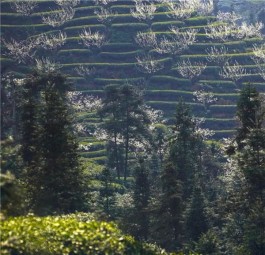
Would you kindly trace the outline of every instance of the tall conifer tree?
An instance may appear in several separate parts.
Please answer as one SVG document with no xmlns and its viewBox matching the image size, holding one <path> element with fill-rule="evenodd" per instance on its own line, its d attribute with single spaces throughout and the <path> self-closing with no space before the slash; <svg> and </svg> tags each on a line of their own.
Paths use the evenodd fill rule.
<svg viewBox="0 0 265 255">
<path fill-rule="evenodd" d="M 35 72 L 26 79 L 25 88 L 27 88 L 24 95 L 25 99 L 22 108 L 22 156 L 26 170 L 25 175 L 25 179 L 30 192 L 29 194 L 33 209 L 37 214 L 58 213 L 66 213 L 75 211 L 81 209 L 83 194 L 81 174 L 77 151 L 77 142 L 73 134 L 72 119 L 69 104 L 68 106 L 66 94 L 68 87 L 63 76 L 57 72 L 41 73 Z"/>
</svg>

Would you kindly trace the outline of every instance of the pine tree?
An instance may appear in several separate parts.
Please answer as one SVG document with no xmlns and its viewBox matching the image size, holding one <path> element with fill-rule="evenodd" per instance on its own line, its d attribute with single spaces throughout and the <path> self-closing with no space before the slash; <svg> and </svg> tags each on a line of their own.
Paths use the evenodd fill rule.
<svg viewBox="0 0 265 255">
<path fill-rule="evenodd" d="M 208 229 L 206 216 L 205 213 L 205 207 L 204 198 L 202 192 L 200 188 L 194 187 L 191 199 L 190 204 L 188 207 L 185 226 L 186 226 L 185 230 L 190 240 L 197 241 L 203 233 L 205 233 Z"/>
<path fill-rule="evenodd" d="M 106 94 L 105 100 L 103 102 L 103 106 L 99 113 L 102 116 L 106 117 L 104 121 L 103 127 L 107 132 L 113 144 L 113 152 L 108 154 L 113 156 L 113 160 L 115 161 L 115 165 L 117 172 L 118 178 L 120 177 L 120 173 L 123 172 L 124 180 L 126 181 L 128 174 L 128 163 L 130 147 L 130 143 L 132 139 L 139 140 L 146 138 L 150 138 L 149 132 L 146 125 L 150 122 L 147 115 L 143 109 L 143 98 L 139 94 L 135 88 L 131 85 L 126 84 L 121 86 L 113 85 L 108 86 L 105 88 Z M 121 151 L 124 154 L 124 166 L 122 170 L 120 169 L 122 164 L 121 165 L 120 159 L 122 158 L 119 154 Z M 121 150 L 120 143 L 123 147 L 123 152 Z"/>
<path fill-rule="evenodd" d="M 251 129 L 258 127 L 260 128 L 260 121 L 257 119 L 259 118 L 258 114 L 260 110 L 261 106 L 261 101 L 259 97 L 259 94 L 255 88 L 249 84 L 248 84 L 241 91 L 239 99 L 237 103 L 237 112 L 236 114 L 240 122 L 240 126 L 237 131 L 236 139 L 238 146 L 239 150 L 243 148 L 244 146 L 244 140 Z"/>
<path fill-rule="evenodd" d="M 178 178 L 184 184 L 183 191 L 184 199 L 189 198 L 192 192 L 192 185 L 193 179 L 197 169 L 198 163 L 198 158 L 200 154 L 199 147 L 201 141 L 198 138 L 195 131 L 195 124 L 193 119 L 191 115 L 190 108 L 182 101 L 180 101 L 177 106 L 176 113 L 175 124 L 173 128 L 173 135 L 171 139 L 170 150 L 170 158 L 176 167 L 178 171 Z"/>
<path fill-rule="evenodd" d="M 235 139 L 237 143 L 235 145 L 231 146 L 233 149 L 231 154 L 235 156 L 238 164 L 238 169 L 243 177 L 245 182 L 245 186 L 241 195 L 242 199 L 240 201 L 242 205 L 247 205 L 242 214 L 245 216 L 241 228 L 242 231 L 241 236 L 241 246 L 245 253 L 256 255 L 264 254 L 265 250 L 264 216 L 265 200 L 264 194 L 265 188 L 265 130 L 264 128 L 265 112 L 262 99 L 256 89 L 252 85 L 248 85 L 242 89 L 237 107 L 237 116 L 239 120 L 240 126 L 237 132 Z M 234 218 L 238 214 L 237 207 L 231 214 Z M 233 229 L 233 225 L 229 227 Z"/>
<path fill-rule="evenodd" d="M 22 108 L 22 137 L 21 141 L 22 145 L 22 156 L 26 170 L 25 177 L 33 209 L 37 214 L 60 213 L 67 213 L 82 209 L 83 199 L 83 190 L 81 172 L 77 151 L 77 142 L 73 132 L 71 112 L 67 101 L 66 94 L 67 86 L 65 83 L 65 77 L 58 73 L 39 73 L 35 72 L 31 76 L 27 78 L 25 86 L 27 89 L 24 94 L 25 102 Z"/>
<path fill-rule="evenodd" d="M 148 235 L 149 231 L 149 216 L 148 207 L 150 194 L 150 190 L 148 176 L 148 170 L 144 162 L 144 158 L 140 158 L 142 159 L 139 159 L 139 165 L 136 167 L 135 172 L 134 197 L 133 195 L 134 201 L 134 216 L 133 218 L 135 222 L 136 226 L 134 235 L 139 239 L 146 240 L 147 240 Z"/>
<path fill-rule="evenodd" d="M 182 239 L 183 227 L 182 220 L 183 222 L 183 184 L 179 178 L 179 173 L 175 166 L 171 161 L 167 161 L 163 170 L 161 178 L 162 186 L 162 193 L 160 199 L 160 203 L 158 211 L 157 216 L 159 220 L 155 230 L 160 233 L 159 234 L 158 242 L 164 247 L 171 250 L 176 250 L 176 248 L 180 248 Z"/>
</svg>

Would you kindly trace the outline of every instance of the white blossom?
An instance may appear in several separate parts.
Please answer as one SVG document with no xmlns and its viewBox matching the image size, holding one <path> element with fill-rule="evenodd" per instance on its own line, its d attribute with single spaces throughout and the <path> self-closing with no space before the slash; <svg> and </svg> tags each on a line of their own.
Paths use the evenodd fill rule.
<svg viewBox="0 0 265 255">
<path fill-rule="evenodd" d="M 53 50 L 58 48 L 65 44 L 67 37 L 66 33 L 60 31 L 58 34 L 42 34 L 37 37 L 35 41 L 36 45 L 37 45 L 44 48 L 44 49 Z"/>
<path fill-rule="evenodd" d="M 93 144 L 91 143 L 87 144 L 79 144 L 79 150 L 84 151 L 90 151 L 91 148 Z"/>
<path fill-rule="evenodd" d="M 156 8 L 155 4 L 151 3 L 146 3 L 142 0 L 134 0 L 135 4 L 135 10 L 133 9 L 131 9 L 131 13 L 133 17 L 139 20 L 152 20 L 154 17 L 154 13 L 156 12 Z"/>
<path fill-rule="evenodd" d="M 163 37 L 157 44 L 157 46 L 154 50 L 159 53 L 162 54 L 167 53 L 174 54 L 178 54 L 182 51 L 186 49 L 196 41 L 196 36 L 198 32 L 198 30 L 194 29 L 187 29 L 183 31 L 182 31 L 178 28 L 174 26 L 173 25 L 170 29 L 170 30 L 172 34 L 170 38 Z"/>
<path fill-rule="evenodd" d="M 121 193 L 116 193 L 114 197 L 115 197 L 115 203 L 116 207 L 123 209 L 129 209 L 133 208 L 134 204 L 133 195 L 131 193 L 119 194 Z"/>
<path fill-rule="evenodd" d="M 161 122 L 163 115 L 163 111 L 159 110 L 156 110 L 149 106 L 145 105 L 143 105 L 142 110 L 144 111 L 151 123 L 151 126 L 153 126 L 153 125 Z"/>
<path fill-rule="evenodd" d="M 70 6 L 64 6 L 59 9 L 55 10 L 52 12 L 48 14 L 42 16 L 42 20 L 44 24 L 47 24 L 53 27 L 58 27 L 62 25 L 73 18 L 75 14 L 75 9 Z"/>
<path fill-rule="evenodd" d="M 265 43 L 264 43 L 260 45 L 254 45 L 253 48 L 253 56 L 251 57 L 255 64 L 256 64 L 259 76 L 260 75 L 265 81 Z"/>
<path fill-rule="evenodd" d="M 36 69 L 40 71 L 50 73 L 48 72 L 53 72 L 61 68 L 61 65 L 58 63 L 54 62 L 48 58 L 43 57 L 40 59 L 35 59 L 36 63 Z"/>
<path fill-rule="evenodd" d="M 157 41 L 156 34 L 154 32 L 150 31 L 151 32 L 138 32 L 136 35 L 135 40 L 138 45 L 143 48 L 149 49 L 156 48 L 157 46 Z"/>
<path fill-rule="evenodd" d="M 263 23 L 259 22 L 257 22 L 254 24 L 248 24 L 245 22 L 243 22 L 241 26 L 235 31 L 232 33 L 234 33 L 234 37 L 241 39 L 246 38 L 250 38 L 255 37 L 262 38 L 263 36 L 261 31 L 264 26 Z"/>
<path fill-rule="evenodd" d="M 255 58 L 259 59 L 263 62 L 265 63 L 265 43 L 264 43 L 260 45 L 259 46 L 255 44 L 253 47 L 253 54 Z"/>
<path fill-rule="evenodd" d="M 32 60 L 34 55 L 36 53 L 34 49 L 36 45 L 35 46 L 35 42 L 31 39 L 16 41 L 15 39 L 11 38 L 11 39 L 8 43 L 6 40 L 2 39 L 2 41 L 4 45 L 8 52 L 7 55 L 9 56 L 19 63 L 25 63 L 29 60 Z"/>
<path fill-rule="evenodd" d="M 93 95 L 88 95 L 84 93 L 76 91 L 71 91 L 69 92 L 68 93 L 68 98 L 72 104 L 75 110 L 79 111 L 83 111 L 90 112 L 98 110 L 102 107 L 102 101 L 100 98 L 92 96 Z"/>
<path fill-rule="evenodd" d="M 234 64 L 230 64 L 229 62 L 225 63 L 225 64 L 222 68 L 222 69 L 219 74 L 222 77 L 228 79 L 232 79 L 233 81 L 237 81 L 246 75 L 247 75 L 246 69 L 243 66 L 239 65 L 237 61 L 235 61 Z"/>
<path fill-rule="evenodd" d="M 186 19 L 190 17 L 191 17 L 192 14 L 200 8 L 201 4 L 200 0 L 182 0 L 178 1 L 171 1 L 165 2 L 167 6 L 169 14 L 167 15 L 174 18 L 175 19 Z"/>
<path fill-rule="evenodd" d="M 80 4 L 80 0 L 54 0 L 56 4 L 57 4 L 63 7 L 69 7 L 67 6 L 74 7 Z"/>
<path fill-rule="evenodd" d="M 206 67 L 207 65 L 201 62 L 195 62 L 192 64 L 188 58 L 187 60 L 185 60 L 177 62 L 177 66 L 176 68 L 180 75 L 188 79 L 192 79 L 198 76 L 200 76 L 203 71 Z"/>
<path fill-rule="evenodd" d="M 109 8 L 100 7 L 100 9 L 99 10 L 95 10 L 95 12 L 94 12 L 97 16 L 98 17 L 98 21 L 102 23 L 108 23 L 112 21 L 115 17 L 118 14 L 114 12 L 108 9 Z"/>
<path fill-rule="evenodd" d="M 201 2 L 199 6 L 198 7 L 197 11 L 199 15 L 203 15 L 204 16 L 212 14 L 212 13 L 214 9 L 214 5 L 213 0 L 209 0 Z"/>
<path fill-rule="evenodd" d="M 211 39 L 216 40 L 227 41 L 231 35 L 231 26 L 230 26 L 226 24 L 222 24 L 217 26 L 212 25 L 204 28 L 206 36 Z"/>
<path fill-rule="evenodd" d="M 141 72 L 149 74 L 154 73 L 160 70 L 164 67 L 163 63 L 162 63 L 158 60 L 154 59 L 152 56 L 148 55 L 144 55 L 144 56 L 141 57 L 141 56 L 136 57 L 137 62 L 137 66 L 138 68 Z"/>
<path fill-rule="evenodd" d="M 197 90 L 199 91 L 194 91 L 193 94 L 196 99 L 196 100 L 204 105 L 212 103 L 217 101 L 218 100 L 214 95 L 212 92 L 201 90 Z"/>
<path fill-rule="evenodd" d="M 242 18 L 238 13 L 237 15 L 234 11 L 232 12 L 226 12 L 218 11 L 217 15 L 217 19 L 218 21 L 227 23 L 233 26 L 236 26 L 236 23 L 237 21 L 242 19 Z"/>
<path fill-rule="evenodd" d="M 32 14 L 34 10 L 35 9 L 36 9 L 38 5 L 36 1 L 26 1 L 14 0 L 11 4 L 11 8 L 16 11 L 16 12 L 21 14 L 25 16 L 28 16 Z"/>
<path fill-rule="evenodd" d="M 205 122 L 205 118 L 203 118 L 193 117 L 192 120 L 195 125 L 195 134 L 197 134 L 200 138 L 204 140 L 207 139 L 215 134 L 215 132 L 214 131 L 207 128 L 201 128 L 200 126 Z"/>
<path fill-rule="evenodd" d="M 94 46 L 98 48 L 100 48 L 105 44 L 107 40 L 106 41 L 106 36 L 103 34 L 98 32 L 92 33 L 90 29 L 88 30 L 84 29 L 80 35 L 79 33 L 80 38 L 81 38 L 84 45 L 88 47 L 90 47 Z"/>
<path fill-rule="evenodd" d="M 85 78 L 92 75 L 96 72 L 95 68 L 93 68 L 85 67 L 85 66 L 80 64 L 79 66 L 74 69 L 76 73 L 80 76 L 85 77 Z"/>
<path fill-rule="evenodd" d="M 97 5 L 104 5 L 102 6 L 107 5 L 109 4 L 118 1 L 116 0 L 93 0 L 93 2 Z"/>
<path fill-rule="evenodd" d="M 206 52 L 208 56 L 205 58 L 210 62 L 214 62 L 220 65 L 222 65 L 227 62 L 230 58 L 227 56 L 228 52 L 227 48 L 225 46 L 219 47 L 217 47 L 213 46 L 207 49 L 206 48 Z"/>
</svg>

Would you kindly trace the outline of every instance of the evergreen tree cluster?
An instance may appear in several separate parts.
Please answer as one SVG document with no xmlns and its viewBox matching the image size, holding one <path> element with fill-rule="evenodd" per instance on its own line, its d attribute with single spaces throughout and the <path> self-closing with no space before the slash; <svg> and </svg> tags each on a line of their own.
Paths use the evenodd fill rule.
<svg viewBox="0 0 265 255">
<path fill-rule="evenodd" d="M 81 163 L 78 151 L 78 142 L 74 130 L 75 114 L 66 95 L 69 89 L 64 76 L 56 72 L 41 73 L 34 72 L 24 79 L 19 92 L 21 96 L 14 120 L 17 126 L 7 124 L 4 138 L 1 142 L 3 147 L 1 192 L 3 197 L 2 208 L 5 215 L 19 215 L 30 212 L 40 215 L 63 214 L 79 211 L 94 212 L 101 218 L 115 221 L 125 233 L 133 235 L 137 240 L 156 243 L 169 251 L 176 252 L 206 254 L 243 254 L 260 255 L 265 254 L 265 213 L 265 132 L 264 123 L 265 115 L 264 100 L 253 86 L 248 85 L 241 90 L 237 108 L 238 128 L 234 138 L 221 142 L 206 140 L 203 129 L 198 126 L 198 121 L 192 114 L 190 107 L 181 100 L 177 103 L 174 125 L 166 127 L 162 124 L 154 124 L 144 104 L 142 93 L 132 85 L 110 85 L 105 88 L 105 98 L 97 113 L 101 120 L 99 127 L 106 133 L 106 151 L 107 159 L 103 167 L 89 161 Z M 5 102 L 6 112 L 10 112 L 10 104 Z"/>
</svg>

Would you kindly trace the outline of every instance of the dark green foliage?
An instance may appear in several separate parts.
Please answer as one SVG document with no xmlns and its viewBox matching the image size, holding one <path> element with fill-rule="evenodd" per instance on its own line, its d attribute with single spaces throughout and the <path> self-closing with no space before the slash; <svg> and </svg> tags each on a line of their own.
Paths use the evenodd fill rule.
<svg viewBox="0 0 265 255">
<path fill-rule="evenodd" d="M 241 92 L 237 107 L 237 115 L 240 122 L 240 126 L 237 132 L 234 144 L 229 146 L 227 152 L 231 155 L 235 155 L 235 159 L 237 160 L 239 174 L 241 174 L 241 190 L 237 198 L 237 202 L 243 210 L 239 213 L 238 208 L 233 208 L 231 214 L 227 217 L 229 224 L 226 225 L 233 231 L 240 229 L 241 231 L 239 238 L 239 249 L 241 253 L 256 255 L 262 255 L 265 251 L 264 215 L 265 201 L 264 195 L 265 184 L 265 133 L 264 126 L 265 114 L 263 100 L 255 88 L 248 84 Z M 242 223 L 238 219 L 243 219 Z"/>
<path fill-rule="evenodd" d="M 159 234 L 158 241 L 163 247 L 167 247 L 167 249 L 175 250 L 181 246 L 181 235 L 183 228 L 182 222 L 183 204 L 183 183 L 179 180 L 178 171 L 172 162 L 166 162 L 161 178 L 162 186 L 162 192 L 157 216 L 159 220 L 155 229 Z"/>
<path fill-rule="evenodd" d="M 218 240 L 218 236 L 213 230 L 209 230 L 209 231 L 202 235 L 196 244 L 196 250 L 199 254 L 208 255 L 219 255 L 221 254 L 220 249 L 220 241 Z"/>
<path fill-rule="evenodd" d="M 185 226 L 186 226 L 185 230 L 189 239 L 196 241 L 200 238 L 201 235 L 207 231 L 208 227 L 206 215 L 205 210 L 205 204 L 204 199 L 201 188 L 194 188 L 191 199 L 190 205 L 188 206 Z"/>
<path fill-rule="evenodd" d="M 46 74 L 34 73 L 26 79 L 23 97 L 24 101 L 22 106 L 21 125 L 21 153 L 25 170 L 24 176 L 32 208 L 37 214 L 45 214 L 55 212 L 72 212 L 81 208 L 83 201 L 83 195 L 81 171 L 77 152 L 77 142 L 73 132 L 71 112 L 67 102 L 66 93 L 67 88 L 64 77 L 57 73 L 48 73 Z"/>
<path fill-rule="evenodd" d="M 10 172 L 5 172 L 7 173 L 1 173 L 0 176 L 0 182 L 1 204 L 1 212 L 0 216 L 7 215 L 12 215 L 14 216 L 23 214 L 25 210 L 23 201 L 25 197 L 23 186 L 21 184 Z"/>
<path fill-rule="evenodd" d="M 117 255 L 130 255 L 143 254 L 150 255 L 167 254 L 166 252 L 153 245 L 136 242 L 133 237 L 124 235 L 113 223 L 102 222 L 96 221 L 92 215 L 86 214 L 77 214 L 75 215 L 68 215 L 57 217 L 44 217 L 42 218 L 33 216 L 10 218 L 1 222 L 1 254 L 10 254 L 14 255 L 18 254 L 31 255 L 47 255 L 76 254 L 83 255 L 87 254 L 96 255 L 110 254 Z"/>
<path fill-rule="evenodd" d="M 120 86 L 114 85 L 110 85 L 105 88 L 106 96 L 103 102 L 103 106 L 99 113 L 101 116 L 106 118 L 102 127 L 106 130 L 110 138 L 112 146 L 108 146 L 109 150 L 108 154 L 114 159 L 109 161 L 114 162 L 118 178 L 123 174 L 125 181 L 128 175 L 128 159 L 130 147 L 130 143 L 133 139 L 140 141 L 145 138 L 150 140 L 150 135 L 147 126 L 150 122 L 146 113 L 143 109 L 143 99 L 132 85 L 124 85 Z M 122 155 L 124 155 L 124 166 L 121 170 L 122 161 L 121 163 Z"/>
<path fill-rule="evenodd" d="M 237 103 L 237 116 L 241 122 L 241 126 L 238 130 L 236 140 L 240 149 L 243 148 L 244 144 L 242 144 L 243 141 L 252 128 L 259 127 L 260 127 L 261 124 L 257 114 L 260 109 L 261 105 L 261 102 L 259 98 L 259 94 L 255 88 L 249 84 L 242 89 L 239 99 Z"/>
<path fill-rule="evenodd" d="M 135 223 L 134 230 L 134 234 L 137 238 L 138 239 L 147 240 L 148 235 L 149 231 L 149 216 L 148 207 L 150 195 L 150 187 L 148 177 L 149 177 L 148 170 L 145 163 L 143 158 L 139 159 L 139 165 L 136 167 L 135 172 L 135 176 L 134 193 L 133 197 L 134 201 L 134 211 L 133 218 Z"/>
<path fill-rule="evenodd" d="M 185 184 L 184 189 L 184 197 L 187 198 L 190 196 L 191 192 L 192 184 L 191 182 L 196 170 L 197 158 L 199 155 L 197 149 L 198 138 L 195 132 L 195 124 L 193 119 L 191 115 L 190 108 L 182 101 L 180 101 L 177 106 L 175 122 L 173 129 L 173 137 L 171 138 L 170 153 L 170 158 L 175 165 L 178 171 L 178 178 Z"/>
</svg>

